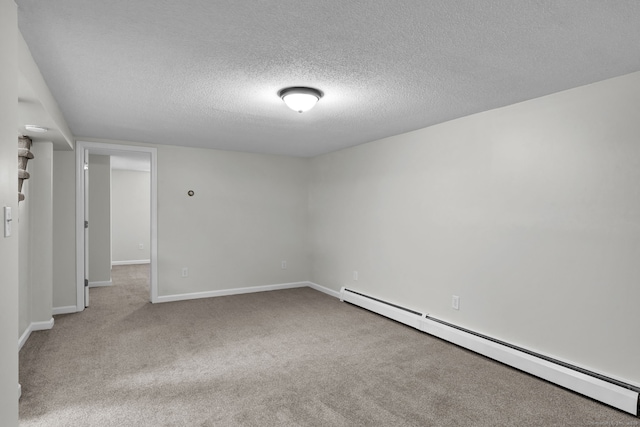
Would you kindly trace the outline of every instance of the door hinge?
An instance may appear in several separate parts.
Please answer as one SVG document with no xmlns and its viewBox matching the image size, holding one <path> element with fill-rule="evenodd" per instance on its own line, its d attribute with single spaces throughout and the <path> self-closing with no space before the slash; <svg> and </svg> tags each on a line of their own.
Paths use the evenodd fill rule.
<svg viewBox="0 0 640 427">
<path fill-rule="evenodd" d="M 86 220 L 84 222 L 84 227 L 86 230 L 89 226 L 89 222 L 90 221 Z"/>
<path fill-rule="evenodd" d="M 87 287 L 89 286 L 89 281 L 88 279 L 84 279 L 84 286 Z"/>
</svg>

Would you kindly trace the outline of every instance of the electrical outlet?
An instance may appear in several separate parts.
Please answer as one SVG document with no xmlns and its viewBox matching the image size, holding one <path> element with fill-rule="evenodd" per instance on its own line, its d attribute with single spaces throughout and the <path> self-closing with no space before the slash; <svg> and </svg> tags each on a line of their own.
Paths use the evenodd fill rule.
<svg viewBox="0 0 640 427">
<path fill-rule="evenodd" d="M 358 271 L 353 271 L 353 279 L 354 281 L 358 281 Z"/>
<path fill-rule="evenodd" d="M 187 278 L 188 276 L 188 269 L 187 267 L 183 267 L 181 271 L 181 277 L 183 278 Z"/>
<path fill-rule="evenodd" d="M 456 310 L 459 310 L 459 303 L 460 299 L 459 296 L 453 295 L 452 298 L 452 308 Z"/>
<path fill-rule="evenodd" d="M 287 261 L 282 261 L 281 264 L 281 268 L 283 269 L 287 269 Z"/>
</svg>

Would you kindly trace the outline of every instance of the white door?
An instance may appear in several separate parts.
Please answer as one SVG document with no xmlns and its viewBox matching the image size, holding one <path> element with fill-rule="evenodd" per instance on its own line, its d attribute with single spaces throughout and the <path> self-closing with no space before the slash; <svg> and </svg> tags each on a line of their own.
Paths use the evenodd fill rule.
<svg viewBox="0 0 640 427">
<path fill-rule="evenodd" d="M 84 304 L 85 308 L 89 306 L 89 228 L 89 151 L 85 149 L 84 152 L 83 175 L 84 183 Z"/>
</svg>

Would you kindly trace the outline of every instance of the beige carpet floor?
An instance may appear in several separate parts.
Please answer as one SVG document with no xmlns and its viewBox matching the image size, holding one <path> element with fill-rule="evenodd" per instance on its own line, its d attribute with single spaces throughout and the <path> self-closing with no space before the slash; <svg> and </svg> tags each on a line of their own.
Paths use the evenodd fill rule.
<svg viewBox="0 0 640 427">
<path fill-rule="evenodd" d="M 435 426 L 640 426 L 639 419 L 435 338 L 307 288 L 151 305 L 149 301 L 147 266 L 120 266 L 113 269 L 113 286 L 91 289 L 91 307 L 81 313 L 56 316 L 53 330 L 34 332 L 20 353 L 20 380 L 23 392 L 20 404 L 21 426 Z"/>
</svg>

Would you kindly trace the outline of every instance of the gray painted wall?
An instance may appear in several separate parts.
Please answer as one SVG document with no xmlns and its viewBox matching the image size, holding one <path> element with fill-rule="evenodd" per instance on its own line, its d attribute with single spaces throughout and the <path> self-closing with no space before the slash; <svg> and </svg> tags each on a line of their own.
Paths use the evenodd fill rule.
<svg viewBox="0 0 640 427">
<path fill-rule="evenodd" d="M 57 308 L 64 307 L 76 306 L 76 282 L 75 201 L 75 151 L 54 151 L 53 156 L 54 167 L 53 172 L 53 239 L 56 249 L 53 254 L 53 306 Z"/>
<path fill-rule="evenodd" d="M 52 221 L 52 142 L 39 142 L 33 144 L 31 150 L 34 154 L 34 159 L 29 161 L 27 169 L 32 177 L 23 183 L 23 191 L 26 196 L 25 200 L 19 203 L 19 216 L 16 223 L 19 227 L 19 299 L 20 303 L 18 336 L 22 335 L 31 323 L 49 321 L 52 316 L 52 258 L 53 254 Z"/>
<path fill-rule="evenodd" d="M 303 281 L 308 279 L 310 261 L 306 238 L 307 220 L 308 160 L 295 158 L 213 150 L 158 146 L 158 257 L 159 295 L 166 295 Z M 182 267 L 189 267 L 189 277 L 185 279 L 180 276 Z M 289 264 L 286 270 L 280 269 L 283 259 Z M 194 190 L 194 197 L 187 196 L 188 190 Z"/>
<path fill-rule="evenodd" d="M 17 110 L 18 88 L 17 41 L 17 11 L 15 3 L 10 0 L 0 0 L 0 94 L 0 167 L 0 207 L 11 206 L 16 218 L 18 213 L 17 192 L 17 138 L 15 125 L 18 121 Z M 13 427 L 18 425 L 18 356 L 16 331 L 18 331 L 18 235 L 14 234 L 6 239 L 2 233 L 0 237 L 0 415 L 3 426 Z M 14 229 L 17 234 L 18 226 L 14 223 Z"/>
<path fill-rule="evenodd" d="M 640 346 L 634 326 L 640 324 L 640 186 L 640 72 L 449 122 L 312 159 L 310 212 L 313 282 L 337 290 L 344 285 L 461 326 L 587 368 L 640 384 L 637 356 Z M 460 310 L 451 309 L 452 295 L 460 296 Z M 353 281 L 353 271 L 359 271 L 358 281 Z"/>
<path fill-rule="evenodd" d="M 40 142 L 33 144 L 32 150 L 35 156 L 30 162 L 34 172 L 30 180 L 30 193 L 27 197 L 31 199 L 31 207 L 30 254 L 29 258 L 31 274 L 31 322 L 43 322 L 50 321 L 52 317 L 53 227 L 52 211 L 53 207 L 52 181 L 53 177 L 53 144 L 49 142 Z"/>
<path fill-rule="evenodd" d="M 32 297 L 31 286 L 31 268 L 30 263 L 31 239 L 30 232 L 31 228 L 30 224 L 32 197 L 28 197 L 18 204 L 18 210 L 15 216 L 16 235 L 19 241 L 18 245 L 19 249 L 18 261 L 19 297 L 19 318 L 18 337 L 21 336 L 31 323 L 31 301 Z M 30 188 L 32 183 L 31 179 L 23 181 L 23 194 L 31 194 Z M 30 173 L 34 172 L 34 168 L 33 161 L 30 161 L 27 168 Z"/>
<path fill-rule="evenodd" d="M 150 172 L 112 169 L 111 175 L 112 191 L 112 256 L 113 262 L 150 260 Z"/>
<path fill-rule="evenodd" d="M 89 159 L 89 257 L 89 285 L 98 283 L 103 284 L 111 282 L 111 169 L 109 156 L 90 154 Z"/>
</svg>

